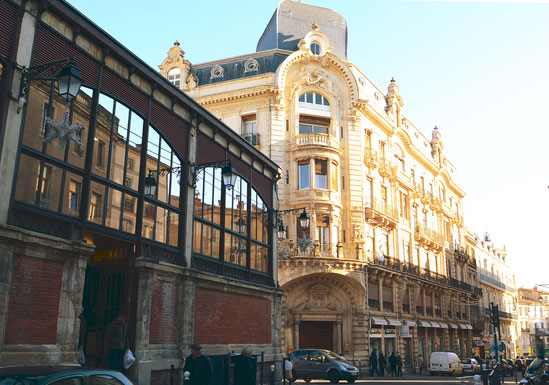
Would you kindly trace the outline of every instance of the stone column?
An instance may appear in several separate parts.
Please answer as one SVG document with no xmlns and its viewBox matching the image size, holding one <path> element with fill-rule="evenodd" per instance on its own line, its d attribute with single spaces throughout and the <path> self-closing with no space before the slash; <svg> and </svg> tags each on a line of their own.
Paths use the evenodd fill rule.
<svg viewBox="0 0 549 385">
<path fill-rule="evenodd" d="M 379 275 L 378 281 L 379 299 L 379 306 L 378 310 L 381 311 L 383 311 L 383 282 L 384 278 L 380 276 Z"/>
</svg>

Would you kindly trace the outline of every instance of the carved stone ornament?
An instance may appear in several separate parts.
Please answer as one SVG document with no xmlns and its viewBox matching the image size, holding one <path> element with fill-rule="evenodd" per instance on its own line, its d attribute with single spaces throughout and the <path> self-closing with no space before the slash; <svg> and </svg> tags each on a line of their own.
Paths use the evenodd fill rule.
<svg viewBox="0 0 549 385">
<path fill-rule="evenodd" d="M 45 118 L 47 135 L 42 142 L 48 143 L 57 138 L 59 142 L 59 151 L 64 153 L 67 143 L 72 140 L 81 147 L 82 143 L 80 137 L 77 133 L 83 129 L 84 125 L 80 124 L 74 125 L 70 125 L 69 122 L 70 113 L 68 104 L 67 104 L 63 117 L 62 123 L 58 123 L 49 118 Z"/>
<path fill-rule="evenodd" d="M 307 308 L 311 310 L 336 310 L 336 304 L 329 301 L 329 290 L 327 286 L 321 285 L 315 285 L 308 290 L 309 298 Z"/>
</svg>

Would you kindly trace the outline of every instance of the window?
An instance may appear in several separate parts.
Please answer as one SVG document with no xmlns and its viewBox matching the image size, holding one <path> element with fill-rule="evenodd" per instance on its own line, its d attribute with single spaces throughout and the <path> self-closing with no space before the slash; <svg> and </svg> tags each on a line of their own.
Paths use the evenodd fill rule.
<svg viewBox="0 0 549 385">
<path fill-rule="evenodd" d="M 134 160 L 132 158 L 128 158 L 127 163 L 127 169 L 133 171 L 134 169 Z"/>
<path fill-rule="evenodd" d="M 328 161 L 324 160 L 315 159 L 315 186 L 316 188 L 327 189 L 327 167 Z"/>
<path fill-rule="evenodd" d="M 126 194 L 124 197 L 124 210 L 133 212 L 135 207 L 135 201 L 136 201 L 135 197 Z"/>
<path fill-rule="evenodd" d="M 52 170 L 52 167 L 48 165 L 44 165 L 42 176 L 42 182 L 40 196 L 41 199 L 48 199 L 50 194 L 50 186 Z"/>
<path fill-rule="evenodd" d="M 52 385 L 81 385 L 83 382 L 81 377 L 67 377 L 69 378 L 64 378 L 51 383 L 49 384 Z"/>
<path fill-rule="evenodd" d="M 93 375 L 89 377 L 90 381 L 90 385 L 124 385 L 122 382 L 115 378 L 109 375 L 103 374 L 99 374 L 101 375 Z"/>
<path fill-rule="evenodd" d="M 102 199 L 101 195 L 98 194 L 94 192 L 92 192 L 90 199 L 89 213 L 88 220 L 94 222 L 100 222 L 101 214 L 101 205 Z"/>
<path fill-rule="evenodd" d="M 96 144 L 97 144 L 96 159 L 96 166 L 99 167 L 103 166 L 104 164 L 105 142 L 101 141 L 98 140 Z"/>
<path fill-rule="evenodd" d="M 321 222 L 323 223 L 317 224 L 316 231 L 316 239 L 319 243 L 320 245 L 320 249 L 324 251 L 329 249 L 329 228 L 326 224 L 324 220 Z"/>
<path fill-rule="evenodd" d="M 180 78 L 181 70 L 178 68 L 174 68 L 168 72 L 168 79 L 174 86 L 179 87 L 180 85 Z"/>
<path fill-rule="evenodd" d="M 153 239 L 153 226 L 148 225 L 144 225 L 142 235 L 144 238 Z"/>
<path fill-rule="evenodd" d="M 131 220 L 127 219 L 123 219 L 122 222 L 122 229 L 123 231 L 132 233 L 133 231 L 133 223 Z"/>
<path fill-rule="evenodd" d="M 299 134 L 305 134 L 314 133 L 327 134 L 329 129 L 330 123 L 330 118 L 315 117 L 306 115 L 300 115 L 299 122 Z"/>
<path fill-rule="evenodd" d="M 80 195 L 81 185 L 78 181 L 70 180 L 69 189 L 69 210 L 73 212 L 77 212 L 79 209 L 79 201 Z"/>
<path fill-rule="evenodd" d="M 48 116 L 49 103 L 44 103 L 43 108 L 42 118 L 41 131 L 43 137 L 45 133 L 46 119 Z M 55 108 L 53 106 L 52 108 L 51 115 L 49 116 L 51 119 L 54 115 Z"/>
<path fill-rule="evenodd" d="M 125 179 L 124 186 L 128 188 L 132 188 L 132 179 L 128 177 Z"/>
<path fill-rule="evenodd" d="M 257 122 L 256 115 L 255 114 L 242 117 L 242 135 L 250 144 L 255 145 L 259 145 L 259 135 L 257 132 Z"/>
<path fill-rule="evenodd" d="M 310 46 L 311 52 L 314 55 L 320 55 L 320 47 L 319 43 L 315 42 L 312 42 Z"/>
<path fill-rule="evenodd" d="M 299 162 L 298 166 L 299 170 L 299 189 L 306 189 L 310 188 L 310 165 L 309 161 L 302 161 L 304 162 Z"/>
<path fill-rule="evenodd" d="M 308 104 L 312 104 L 320 106 L 328 106 L 329 108 L 330 104 L 329 101 L 322 95 L 315 93 L 309 92 L 311 93 L 306 93 L 302 94 L 299 98 L 299 102 Z"/>
</svg>

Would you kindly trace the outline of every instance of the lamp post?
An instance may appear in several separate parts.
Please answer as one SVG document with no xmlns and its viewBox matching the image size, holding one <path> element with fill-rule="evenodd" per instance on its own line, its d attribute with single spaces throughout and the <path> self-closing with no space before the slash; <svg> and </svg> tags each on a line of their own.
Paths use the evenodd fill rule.
<svg viewBox="0 0 549 385">
<path fill-rule="evenodd" d="M 306 208 L 292 208 L 294 209 L 279 210 L 275 211 L 276 215 L 276 222 L 275 226 L 277 230 L 278 239 L 281 240 L 285 239 L 287 235 L 287 228 L 284 224 L 282 218 L 285 215 L 289 213 L 296 212 L 303 210 L 301 214 L 298 217 L 299 223 L 301 228 L 305 230 L 309 228 L 310 222 L 310 217 L 306 211 Z"/>
</svg>

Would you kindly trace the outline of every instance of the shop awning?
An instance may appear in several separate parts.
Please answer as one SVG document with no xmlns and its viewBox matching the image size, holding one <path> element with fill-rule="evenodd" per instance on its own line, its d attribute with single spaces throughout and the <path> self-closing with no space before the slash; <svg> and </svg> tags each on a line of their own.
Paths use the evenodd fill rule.
<svg viewBox="0 0 549 385">
<path fill-rule="evenodd" d="M 449 323 L 449 326 L 452 328 L 458 329 L 459 328 L 457 324 L 451 323 Z"/>
<path fill-rule="evenodd" d="M 418 320 L 418 325 L 421 327 L 432 327 L 431 324 L 427 321 L 422 320 Z"/>
<path fill-rule="evenodd" d="M 395 326 L 399 326 L 403 324 L 399 321 L 399 320 L 395 318 L 385 317 L 388 323 L 388 325 Z"/>
<path fill-rule="evenodd" d="M 429 321 L 430 324 L 431 322 L 432 327 L 440 328 L 441 327 L 439 323 L 435 321 Z"/>
<path fill-rule="evenodd" d="M 417 323 L 415 321 L 409 320 L 405 320 L 405 325 L 410 326 L 417 327 Z"/>
<path fill-rule="evenodd" d="M 458 324 L 461 329 L 468 329 L 467 326 L 468 325 L 462 324 Z"/>
<path fill-rule="evenodd" d="M 377 316 L 370 316 L 372 324 L 379 325 L 387 325 L 388 323 L 385 319 L 385 318 Z"/>
<path fill-rule="evenodd" d="M 449 328 L 447 323 L 441 322 L 439 322 L 441 328 L 449 329 L 447 328 Z"/>
</svg>

